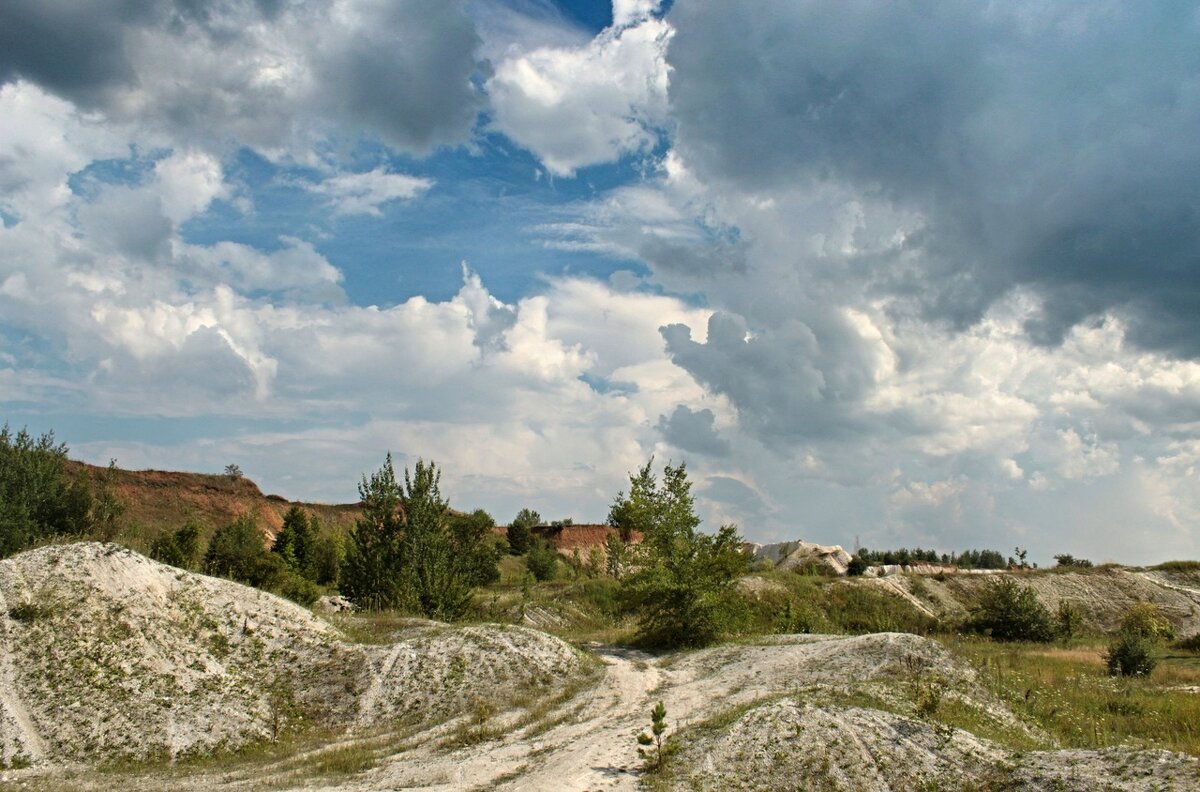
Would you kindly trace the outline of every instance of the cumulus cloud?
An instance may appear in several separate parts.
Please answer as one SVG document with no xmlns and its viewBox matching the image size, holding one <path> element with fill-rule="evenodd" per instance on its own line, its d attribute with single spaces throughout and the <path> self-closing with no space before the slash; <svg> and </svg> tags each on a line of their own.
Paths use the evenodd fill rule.
<svg viewBox="0 0 1200 792">
<path fill-rule="evenodd" d="M 664 56 L 672 34 L 671 26 L 654 15 L 658 2 L 619 0 L 614 4 L 614 24 L 585 45 L 573 47 L 546 46 L 511 54 L 498 62 L 486 85 L 494 115 L 493 127 L 534 153 L 552 174 L 571 177 L 579 168 L 617 160 L 623 155 L 651 150 L 659 139 L 659 130 L 666 123 L 669 70 Z"/>
</svg>

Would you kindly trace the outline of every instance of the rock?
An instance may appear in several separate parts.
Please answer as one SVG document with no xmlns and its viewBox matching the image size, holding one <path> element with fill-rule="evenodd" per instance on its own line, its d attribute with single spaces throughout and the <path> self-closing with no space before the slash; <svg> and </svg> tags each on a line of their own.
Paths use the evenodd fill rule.
<svg viewBox="0 0 1200 792">
<path fill-rule="evenodd" d="M 321 597 L 313 604 L 312 609 L 317 612 L 326 613 L 353 613 L 356 609 L 352 602 L 344 597 L 338 596 L 326 595 Z"/>
<path fill-rule="evenodd" d="M 764 545 L 752 544 L 747 546 L 757 560 L 770 560 L 776 569 L 789 570 L 799 569 L 809 564 L 815 564 L 826 569 L 833 575 L 845 575 L 852 556 L 839 545 L 827 546 L 798 540 Z"/>
</svg>

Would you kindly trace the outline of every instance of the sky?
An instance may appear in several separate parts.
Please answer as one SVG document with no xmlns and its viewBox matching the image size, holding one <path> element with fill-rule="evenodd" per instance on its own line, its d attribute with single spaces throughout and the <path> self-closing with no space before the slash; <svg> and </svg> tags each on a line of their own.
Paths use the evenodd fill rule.
<svg viewBox="0 0 1200 792">
<path fill-rule="evenodd" d="M 957 549 L 1022 547 L 1044 564 L 1056 553 L 1139 564 L 1200 555 L 1200 2 L 1176 0 L 915 0 L 911 2 L 723 0 L 10 0 L 0 5 L 0 420 L 67 441 L 73 457 L 125 467 L 219 472 L 235 463 L 265 490 L 293 499 L 344 502 L 391 451 L 398 466 L 434 459 L 452 506 L 488 509 L 501 524 L 527 506 L 549 519 L 601 522 L 630 473 L 648 460 L 686 462 L 706 527 L 735 522 L 747 539 Z"/>
</svg>

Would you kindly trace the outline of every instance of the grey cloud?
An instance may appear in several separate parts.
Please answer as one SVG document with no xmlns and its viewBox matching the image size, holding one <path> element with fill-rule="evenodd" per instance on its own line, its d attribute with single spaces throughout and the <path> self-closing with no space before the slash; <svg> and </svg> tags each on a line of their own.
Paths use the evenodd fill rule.
<svg viewBox="0 0 1200 792">
<path fill-rule="evenodd" d="M 82 205 L 77 212 L 81 230 L 102 250 L 146 261 L 153 261 L 166 256 L 170 249 L 170 240 L 174 230 L 173 224 L 165 217 L 159 196 L 152 191 L 120 186 L 106 188 L 93 202 Z"/>
<path fill-rule="evenodd" d="M 715 415 L 708 409 L 694 411 L 685 405 L 677 405 L 670 417 L 661 414 L 657 425 L 665 440 L 681 450 L 714 457 L 728 457 L 731 452 L 729 441 L 719 436 L 714 428 Z"/>
<path fill-rule="evenodd" d="M 811 325 L 794 318 L 753 333 L 743 317 L 718 311 L 709 319 L 706 344 L 692 340 L 690 327 L 678 324 L 661 327 L 670 359 L 711 391 L 727 396 L 738 410 L 740 425 L 770 447 L 782 447 L 804 437 L 823 438 L 864 431 L 866 426 L 858 404 L 873 385 L 870 362 L 861 340 L 833 317 L 816 314 Z"/>
<path fill-rule="evenodd" d="M 437 146 L 467 140 L 482 100 L 472 84 L 478 38 L 462 3 L 439 0 L 365 0 L 339 12 L 326 0 L 304 3 L 269 0 L 196 1 L 104 0 L 82 3 L 65 0 L 13 0 L 0 5 L 0 84 L 25 78 L 86 108 L 104 110 L 112 119 L 131 120 L 168 133 L 178 143 L 224 147 L 230 143 L 276 149 L 328 134 L 354 139 L 366 132 L 405 152 L 425 154 Z"/>
<path fill-rule="evenodd" d="M 482 102 L 470 83 L 476 64 L 473 54 L 480 40 L 461 3 L 442 0 L 391 1 L 369 4 L 361 25 L 329 45 L 319 62 L 319 103 L 379 133 L 389 144 L 424 154 L 440 143 L 462 141 L 469 132 Z"/>
<path fill-rule="evenodd" d="M 0 5 L 0 83 L 24 77 L 82 104 L 93 105 L 101 90 L 116 84 L 129 83 L 135 78 L 135 71 L 125 51 L 125 33 L 129 28 L 149 22 L 155 4 L 150 0 L 98 0 L 82 3 L 72 0 L 11 0 Z"/>
<path fill-rule="evenodd" d="M 826 181 L 843 182 L 921 212 L 927 225 L 907 243 L 921 263 L 899 275 L 883 272 L 877 285 L 890 293 L 912 294 L 926 313 L 966 326 L 1015 285 L 1030 286 L 1046 300 L 1043 316 L 1027 328 L 1039 343 L 1057 343 L 1072 325 L 1094 313 L 1114 308 L 1131 317 L 1130 337 L 1144 345 L 1188 356 L 1200 356 L 1200 179 L 1200 49 L 1200 15 L 1195 2 L 980 4 L 963 0 L 898 4 L 865 2 L 726 3 L 702 0 L 676 5 L 669 16 L 678 29 L 668 56 L 673 68 L 671 99 L 678 116 L 678 146 L 703 177 L 753 191 Z"/>
</svg>

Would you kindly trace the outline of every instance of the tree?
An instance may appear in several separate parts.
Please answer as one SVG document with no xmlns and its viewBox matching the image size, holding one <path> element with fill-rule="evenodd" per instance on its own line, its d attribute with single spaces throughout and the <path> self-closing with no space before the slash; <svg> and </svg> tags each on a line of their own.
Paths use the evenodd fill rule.
<svg viewBox="0 0 1200 792">
<path fill-rule="evenodd" d="M 664 467 L 661 487 L 652 472 L 653 458 L 630 479 L 630 495 L 619 493 L 610 512 L 610 523 L 619 529 L 643 533 L 643 543 L 632 548 L 631 571 L 621 582 L 621 597 L 626 606 L 637 613 L 639 636 L 643 642 L 668 647 L 707 644 L 736 627 L 743 615 L 732 585 L 747 569 L 748 562 L 734 525 L 722 526 L 716 535 L 701 534 L 684 462 Z"/>
<path fill-rule="evenodd" d="M 293 505 L 285 514 L 282 526 L 274 541 L 271 550 L 282 558 L 293 572 L 315 581 L 316 575 L 314 567 L 316 539 L 319 531 L 319 521 L 299 506 Z"/>
<path fill-rule="evenodd" d="M 364 512 L 352 532 L 342 576 L 341 592 L 364 608 L 379 609 L 392 607 L 416 609 L 429 618 L 451 620 L 462 617 L 470 606 L 472 585 L 480 573 L 479 553 L 480 533 L 474 528 L 456 534 L 451 528 L 447 503 L 440 495 L 440 473 L 435 464 L 419 460 L 411 474 L 406 467 L 403 485 L 397 483 L 390 453 L 383 467 L 368 480 L 365 476 L 359 488 Z"/>
<path fill-rule="evenodd" d="M 350 534 L 340 581 L 340 592 L 363 608 L 377 610 L 404 605 L 407 592 L 402 574 L 401 540 L 404 527 L 400 509 L 402 491 L 395 474 L 390 452 L 383 466 L 368 479 L 365 474 L 358 488 L 362 505 L 362 514 Z"/>
<path fill-rule="evenodd" d="M 236 463 L 227 464 L 224 470 L 224 475 L 230 479 L 235 481 L 243 477 L 243 472 Z"/>
<path fill-rule="evenodd" d="M 499 563 L 501 552 L 494 538 L 495 521 L 489 513 L 482 509 L 477 509 L 469 514 L 454 514 L 449 519 L 449 528 L 454 552 L 461 562 L 470 586 L 484 586 L 498 581 L 500 576 Z"/>
<path fill-rule="evenodd" d="M 664 758 L 664 734 L 667 728 L 665 705 L 660 700 L 651 712 L 651 728 L 650 733 L 643 732 L 637 735 L 637 741 L 639 745 L 638 754 L 645 762 L 648 770 L 657 771 L 662 769 Z"/>
<path fill-rule="evenodd" d="M 532 539 L 532 529 L 541 523 L 541 517 L 537 512 L 523 507 L 507 528 L 507 536 L 512 555 L 522 555 L 529 551 Z"/>
<path fill-rule="evenodd" d="M 321 593 L 314 583 L 291 570 L 281 556 L 265 549 L 262 535 L 253 517 L 246 515 L 219 529 L 213 534 L 204 557 L 204 569 L 208 574 L 221 576 L 280 594 L 302 604 L 312 604 Z"/>
<path fill-rule="evenodd" d="M 67 469 L 67 446 L 55 442 L 53 431 L 48 432 L 35 439 L 24 428 L 14 435 L 6 423 L 0 430 L 0 557 L 5 557 L 50 537 L 65 535 L 86 535 L 94 525 L 92 494 L 85 478 L 69 476 Z"/>
</svg>

